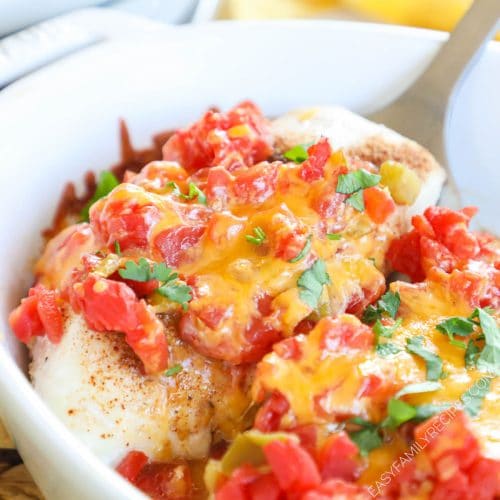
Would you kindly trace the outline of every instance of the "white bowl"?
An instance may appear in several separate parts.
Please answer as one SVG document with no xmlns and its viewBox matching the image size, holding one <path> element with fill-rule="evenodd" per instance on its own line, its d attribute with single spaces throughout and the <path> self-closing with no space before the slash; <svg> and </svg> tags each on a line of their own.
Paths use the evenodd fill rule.
<svg viewBox="0 0 500 500">
<path fill-rule="evenodd" d="M 138 493 L 88 452 L 55 418 L 37 397 L 24 375 L 26 355 L 9 332 L 7 316 L 31 282 L 30 266 L 40 247 L 40 230 L 49 224 L 62 188 L 68 180 L 80 179 L 87 169 L 104 169 L 119 158 L 117 126 L 119 117 L 127 119 L 136 146 L 148 145 L 152 133 L 192 121 L 210 105 L 229 106 L 246 97 L 254 100 L 271 116 L 301 105 L 340 104 L 360 112 L 368 112 L 388 102 L 408 86 L 435 54 L 446 35 L 441 33 L 405 28 L 339 22 L 258 22 L 239 24 L 224 23 L 175 29 L 156 38 L 103 43 L 60 61 L 12 85 L 0 93 L 0 207 L 2 218 L 0 231 L 1 293 L 0 400 L 1 415 L 15 438 L 20 453 L 45 495 L 50 499 L 141 498 Z M 493 42 L 462 90 L 454 115 L 449 140 L 451 161 L 470 202 L 480 204 L 489 220 L 496 221 L 494 194 L 500 192 L 500 177 L 494 172 L 500 157 L 499 124 L 500 116 L 500 45 Z"/>
</svg>

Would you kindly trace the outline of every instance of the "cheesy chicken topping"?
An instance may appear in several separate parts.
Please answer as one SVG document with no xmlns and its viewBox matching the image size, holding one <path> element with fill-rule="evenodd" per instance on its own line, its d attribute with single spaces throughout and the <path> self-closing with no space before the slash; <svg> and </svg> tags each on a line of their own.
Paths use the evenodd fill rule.
<svg viewBox="0 0 500 500">
<path fill-rule="evenodd" d="M 252 102 L 244 102 L 227 112 L 209 110 L 198 122 L 173 134 L 164 144 L 161 159 L 149 163 L 137 173 L 129 171 L 119 180 L 106 171 L 76 224 L 70 224 L 49 240 L 35 268 L 36 283 L 9 318 L 15 335 L 30 346 L 32 358 L 30 373 L 35 389 L 71 430 L 99 456 L 153 498 L 279 499 L 452 498 L 494 499 L 500 492 L 500 434 L 496 425 L 500 401 L 500 335 L 498 325 L 500 294 L 500 244 L 490 235 L 472 233 L 467 227 L 476 210 L 469 206 L 460 211 L 434 206 L 444 179 L 443 171 L 428 152 L 408 139 L 339 108 L 301 109 L 270 122 Z M 410 281 L 385 282 L 392 270 L 406 275 Z"/>
</svg>

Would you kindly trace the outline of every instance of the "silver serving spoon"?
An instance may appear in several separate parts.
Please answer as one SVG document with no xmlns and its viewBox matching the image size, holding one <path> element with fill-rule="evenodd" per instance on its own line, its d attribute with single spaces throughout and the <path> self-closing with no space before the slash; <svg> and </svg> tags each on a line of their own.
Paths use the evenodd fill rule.
<svg viewBox="0 0 500 500">
<path fill-rule="evenodd" d="M 447 159 L 446 139 L 451 116 L 458 91 L 466 77 L 477 61 L 494 33 L 500 16 L 500 0 L 475 0 L 470 8 L 423 74 L 401 96 L 384 108 L 366 117 L 375 122 L 383 124 L 418 142 L 429 150 L 447 171 L 448 181 L 442 193 L 440 203 L 455 209 L 462 207 L 462 200 L 452 170 Z"/>
</svg>

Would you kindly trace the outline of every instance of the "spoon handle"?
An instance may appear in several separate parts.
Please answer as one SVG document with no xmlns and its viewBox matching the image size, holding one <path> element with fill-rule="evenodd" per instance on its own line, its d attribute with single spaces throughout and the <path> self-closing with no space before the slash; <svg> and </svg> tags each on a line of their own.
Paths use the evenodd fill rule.
<svg viewBox="0 0 500 500">
<path fill-rule="evenodd" d="M 479 59 L 488 42 L 493 36 L 500 17 L 500 0 L 475 0 L 469 9 L 450 36 L 448 42 L 444 44 L 427 69 L 408 91 L 425 99 L 431 99 L 435 111 L 440 111 L 444 117 L 448 105 L 465 79 L 468 73 Z"/>
</svg>

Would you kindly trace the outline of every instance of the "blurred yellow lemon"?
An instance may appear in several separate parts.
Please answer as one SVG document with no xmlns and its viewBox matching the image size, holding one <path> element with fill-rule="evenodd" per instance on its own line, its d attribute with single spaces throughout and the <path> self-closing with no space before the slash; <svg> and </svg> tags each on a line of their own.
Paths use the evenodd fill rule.
<svg viewBox="0 0 500 500">
<path fill-rule="evenodd" d="M 443 30 L 451 30 L 471 4 L 471 0 L 342 0 L 341 5 L 370 16 L 384 21 L 401 24 L 411 25 Z"/>
<path fill-rule="evenodd" d="M 259 19 L 282 18 L 298 18 L 315 16 L 334 6 L 336 6 L 338 2 L 334 0 L 226 0 L 221 3 L 220 17 L 234 19 Z"/>
</svg>

